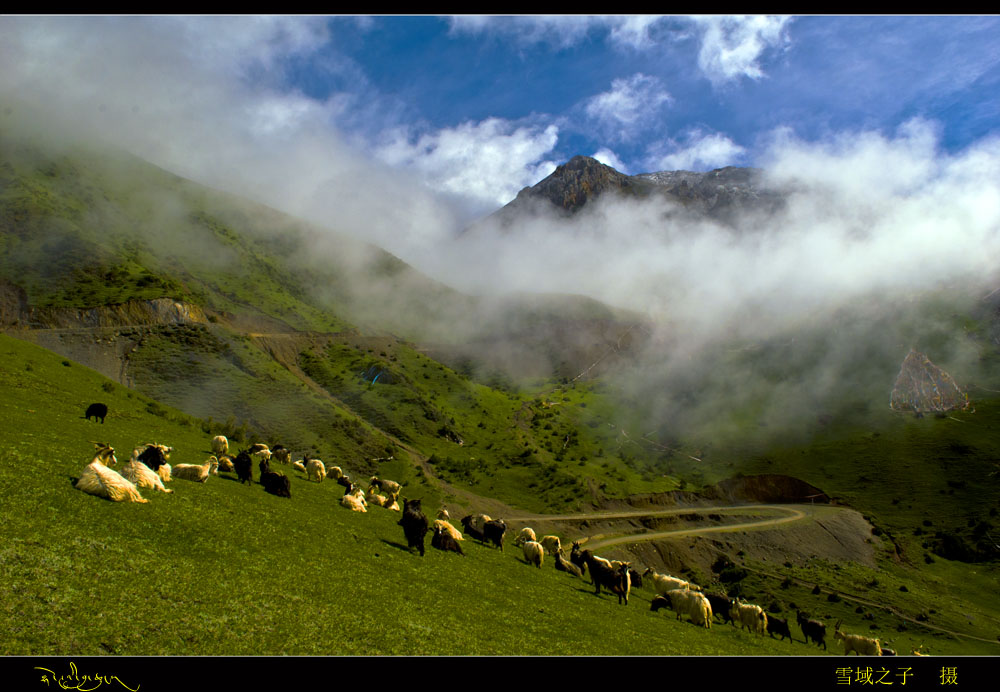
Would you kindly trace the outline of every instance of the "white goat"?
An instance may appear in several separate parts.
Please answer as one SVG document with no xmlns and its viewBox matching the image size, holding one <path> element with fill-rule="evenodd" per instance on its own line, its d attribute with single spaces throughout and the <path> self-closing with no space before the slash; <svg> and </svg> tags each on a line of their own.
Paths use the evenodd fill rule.
<svg viewBox="0 0 1000 692">
<path fill-rule="evenodd" d="M 644 579 L 649 578 L 654 585 L 655 591 L 661 595 L 666 595 L 669 591 L 677 589 L 685 589 L 695 591 L 701 591 L 701 587 L 684 580 L 669 575 L 657 573 L 651 568 L 647 568 L 641 575 Z"/>
<path fill-rule="evenodd" d="M 741 629 L 745 628 L 763 635 L 767 629 L 767 615 L 760 606 L 743 602 L 736 598 L 730 609 L 730 615 L 733 621 L 741 623 Z"/>
<path fill-rule="evenodd" d="M 368 497 L 371 503 L 372 504 L 394 511 L 401 511 L 398 502 L 397 496 L 391 494 L 387 496 L 382 494 L 377 493 L 371 488 L 369 488 Z M 461 541 L 461 538 L 456 539 Z"/>
<path fill-rule="evenodd" d="M 523 543 L 522 548 L 525 559 L 530 564 L 534 564 L 536 567 L 541 568 L 545 552 L 542 545 L 538 541 L 528 540 Z"/>
<path fill-rule="evenodd" d="M 699 625 L 710 629 L 713 617 L 711 606 L 708 600 L 703 594 L 683 588 L 667 591 L 666 596 L 670 601 L 671 607 L 676 613 L 678 620 L 682 619 L 682 615 L 687 614 L 693 624 Z"/>
<path fill-rule="evenodd" d="M 513 541 L 513 545 L 518 546 L 528 541 L 537 541 L 535 531 L 529 527 L 523 527 Z"/>
<path fill-rule="evenodd" d="M 94 443 L 96 452 L 90 464 L 86 467 L 77 481 L 75 487 L 87 493 L 117 502 L 125 502 L 148 503 L 146 499 L 142 497 L 135 485 L 108 466 L 117 463 L 113 448 L 105 443 Z"/>
<path fill-rule="evenodd" d="M 138 488 L 149 488 L 169 494 L 175 492 L 163 486 L 163 474 L 169 481 L 171 477 L 171 467 L 167 464 L 163 464 L 155 472 L 137 459 L 142 450 L 137 448 L 133 450 L 131 458 L 122 468 L 121 475 L 132 483 Z"/>
<path fill-rule="evenodd" d="M 882 650 L 878 639 L 874 639 L 859 635 L 846 634 L 839 629 L 842 621 L 838 621 L 835 627 L 834 639 L 842 639 L 844 648 L 844 656 L 849 655 L 852 651 L 859 655 L 882 656 Z"/>
<path fill-rule="evenodd" d="M 446 508 L 440 508 L 437 514 L 437 519 L 450 520 L 450 515 Z"/>
<path fill-rule="evenodd" d="M 317 482 L 322 482 L 326 474 L 325 466 L 321 460 L 317 459 L 308 459 L 306 466 L 306 471 L 308 480 L 313 480 Z"/>
<path fill-rule="evenodd" d="M 542 537 L 539 541 L 547 554 L 554 555 L 561 549 L 561 542 L 559 537 L 554 535 L 547 535 Z"/>
<path fill-rule="evenodd" d="M 235 471 L 235 467 L 233 463 L 233 457 L 227 455 L 223 455 L 218 457 L 218 471 L 233 472 Z"/>
<path fill-rule="evenodd" d="M 340 466 L 332 466 L 326 469 L 326 477 L 333 480 L 336 480 L 343 477 L 344 473 Z"/>
<path fill-rule="evenodd" d="M 218 459 L 213 455 L 208 458 L 205 463 L 200 465 L 190 464 L 178 464 L 173 467 L 172 471 L 172 475 L 176 478 L 197 482 L 206 482 L 212 470 L 218 468 Z"/>
<path fill-rule="evenodd" d="M 372 476 L 369 482 L 371 486 L 397 496 L 400 494 L 402 486 L 398 482 L 380 479 L 376 476 Z"/>
<path fill-rule="evenodd" d="M 365 494 L 363 489 L 359 487 L 353 489 L 342 497 L 340 501 L 340 505 L 357 512 L 367 512 L 366 507 L 367 503 L 365 499 Z"/>
<path fill-rule="evenodd" d="M 259 458 L 269 460 L 273 454 L 266 444 L 260 443 L 254 443 L 249 449 L 250 454 Z"/>
<path fill-rule="evenodd" d="M 217 435 L 211 441 L 211 451 L 218 458 L 228 454 L 229 445 L 228 440 L 224 435 Z"/>
<path fill-rule="evenodd" d="M 465 540 L 464 539 L 463 535 L 448 521 L 441 519 L 436 519 L 431 527 L 432 531 L 440 528 L 442 530 L 449 534 L 454 540 L 459 541 Z"/>
</svg>

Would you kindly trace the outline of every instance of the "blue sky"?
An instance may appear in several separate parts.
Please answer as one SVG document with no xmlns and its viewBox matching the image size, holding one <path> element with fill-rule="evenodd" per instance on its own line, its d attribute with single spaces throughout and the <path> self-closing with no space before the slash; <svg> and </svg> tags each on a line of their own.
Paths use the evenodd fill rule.
<svg viewBox="0 0 1000 692">
<path fill-rule="evenodd" d="M 523 168 L 534 173 L 579 154 L 594 155 L 628 173 L 677 168 L 704 170 L 725 165 L 756 165 L 776 129 L 789 129 L 798 137 L 817 142 L 843 132 L 870 130 L 891 133 L 908 120 L 921 117 L 938 125 L 942 149 L 956 152 L 995 130 L 1000 100 L 1000 19 L 993 17 L 634 17 L 412 17 L 336 18 L 325 23 L 328 39 L 312 53 L 295 57 L 284 84 L 319 100 L 346 93 L 378 106 L 377 113 L 346 112 L 334 120 L 337 126 L 363 137 L 378 158 L 438 177 L 448 158 L 441 137 L 465 127 L 461 144 L 480 147 L 518 132 L 538 146 L 523 148 Z M 510 182 L 516 187 L 530 183 L 524 177 Z M 488 129 L 481 124 L 495 121 L 499 127 Z"/>
<path fill-rule="evenodd" d="M 991 132 L 997 122 L 1000 72 L 1000 19 L 993 17 L 712 17 L 700 18 L 642 16 L 605 18 L 561 17 L 478 18 L 398 17 L 329 20 L 329 41 L 309 57 L 297 60 L 286 84 L 321 100 L 335 93 L 358 93 L 387 104 L 391 118 L 404 118 L 412 137 L 498 117 L 510 126 L 542 129 L 554 123 L 559 129 L 558 142 L 544 154 L 553 161 L 604 150 L 628 172 L 637 173 L 667 164 L 683 164 L 702 170 L 723 164 L 754 164 L 761 139 L 777 128 L 788 127 L 799 136 L 813 141 L 840 131 L 876 129 L 890 132 L 911 118 L 920 117 L 941 123 L 941 145 L 954 151 Z M 366 122 L 370 139 L 392 122 Z M 326 61 L 343 66 L 333 70 L 315 69 Z M 345 127 L 360 127 L 346 116 Z"/>
</svg>

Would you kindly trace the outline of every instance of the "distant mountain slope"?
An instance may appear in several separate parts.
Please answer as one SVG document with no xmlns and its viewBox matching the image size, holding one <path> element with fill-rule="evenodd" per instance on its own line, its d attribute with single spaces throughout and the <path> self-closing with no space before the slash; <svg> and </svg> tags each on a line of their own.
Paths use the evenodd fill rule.
<svg viewBox="0 0 1000 692">
<path fill-rule="evenodd" d="M 277 319 L 296 329 L 340 330 L 352 324 L 408 332 L 421 325 L 443 323 L 454 309 L 470 305 L 471 300 L 419 273 L 386 251 L 326 229 L 319 229 L 267 207 L 188 181 L 125 153 L 95 149 L 79 145 L 55 147 L 4 128 L 0 133 L 0 273 L 24 286 L 32 305 L 85 307 L 165 296 L 195 302 L 217 313 L 255 313 Z"/>
</svg>

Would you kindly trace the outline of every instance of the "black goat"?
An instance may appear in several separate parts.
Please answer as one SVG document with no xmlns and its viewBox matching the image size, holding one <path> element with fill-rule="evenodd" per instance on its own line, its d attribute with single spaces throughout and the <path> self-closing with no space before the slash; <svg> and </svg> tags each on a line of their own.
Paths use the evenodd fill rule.
<svg viewBox="0 0 1000 692">
<path fill-rule="evenodd" d="M 258 465 L 259 470 L 261 479 L 260 481 L 263 485 L 263 479 L 264 475 L 271 472 L 269 464 L 269 459 L 262 457 Z"/>
<path fill-rule="evenodd" d="M 712 609 L 713 615 L 721 615 L 723 624 L 728 623 L 735 625 L 731 612 L 732 600 L 727 595 L 718 593 L 707 593 L 705 595 L 709 602 Z"/>
<path fill-rule="evenodd" d="M 641 588 L 642 586 L 642 577 L 640 573 L 634 568 L 630 568 L 629 571 L 630 582 L 632 587 Z"/>
<path fill-rule="evenodd" d="M 287 476 L 281 473 L 268 471 L 262 471 L 260 478 L 260 482 L 266 492 L 281 497 L 291 498 L 290 487 L 290 482 Z"/>
<path fill-rule="evenodd" d="M 582 556 L 581 545 L 580 541 L 573 542 L 570 557 L 570 562 L 578 567 L 581 571 L 581 576 L 586 570 L 586 563 Z"/>
<path fill-rule="evenodd" d="M 453 551 L 465 556 L 459 543 L 446 531 L 441 527 L 436 527 L 434 530 L 431 543 L 432 547 L 445 551 Z"/>
<path fill-rule="evenodd" d="M 780 618 L 771 614 L 767 618 L 767 631 L 772 639 L 774 634 L 780 634 L 782 640 L 787 636 L 790 641 L 793 641 L 790 631 L 787 619 Z"/>
<path fill-rule="evenodd" d="M 157 471 L 162 465 L 166 464 L 166 457 L 163 451 L 159 446 L 149 445 L 138 455 L 137 459 L 152 470 Z"/>
<path fill-rule="evenodd" d="M 619 603 L 627 605 L 630 585 L 628 574 L 629 563 L 625 563 L 617 569 L 596 558 L 589 549 L 583 551 L 582 555 L 591 573 L 591 578 L 596 587 L 595 595 L 599 595 L 602 586 L 612 593 L 618 595 Z"/>
<path fill-rule="evenodd" d="M 241 450 L 233 462 L 235 471 L 241 483 L 252 484 L 252 458 L 248 450 Z"/>
<path fill-rule="evenodd" d="M 797 621 L 805 637 L 805 642 L 808 643 L 811 637 L 818 647 L 821 643 L 825 651 L 827 648 L 825 641 L 826 631 L 826 624 L 813 619 L 808 619 L 803 616 L 801 612 L 797 612 Z"/>
<path fill-rule="evenodd" d="M 429 528 L 428 520 L 421 510 L 421 499 L 404 500 L 404 508 L 402 518 L 398 523 L 403 529 L 410 548 L 418 547 L 421 556 L 425 555 L 424 540 Z"/>
<path fill-rule="evenodd" d="M 102 425 L 104 423 L 104 419 L 108 412 L 108 408 L 106 404 L 100 403 L 93 403 L 88 406 L 85 413 L 85 418 L 89 421 L 92 415 L 97 423 L 98 417 Z"/>
<path fill-rule="evenodd" d="M 485 543 L 487 539 L 483 531 L 479 531 L 473 523 L 473 519 L 472 515 L 468 515 L 461 520 L 462 525 L 465 530 L 466 535 L 480 542 Z"/>
<path fill-rule="evenodd" d="M 500 548 L 502 553 L 504 550 L 503 542 L 508 526 L 501 520 L 492 520 L 485 523 L 483 532 L 487 541 L 491 542 Z"/>
</svg>

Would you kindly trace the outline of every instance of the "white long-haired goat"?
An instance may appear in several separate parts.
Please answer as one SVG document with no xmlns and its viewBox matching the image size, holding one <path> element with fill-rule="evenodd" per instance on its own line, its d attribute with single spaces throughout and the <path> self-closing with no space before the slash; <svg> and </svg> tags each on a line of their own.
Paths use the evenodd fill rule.
<svg viewBox="0 0 1000 692">
<path fill-rule="evenodd" d="M 120 474 L 108 467 L 117 463 L 113 448 L 109 444 L 94 442 L 96 454 L 90 464 L 86 467 L 77 481 L 75 487 L 89 494 L 108 499 L 115 502 L 125 502 L 148 503 L 146 499 L 142 497 L 135 485 Z"/>
</svg>

